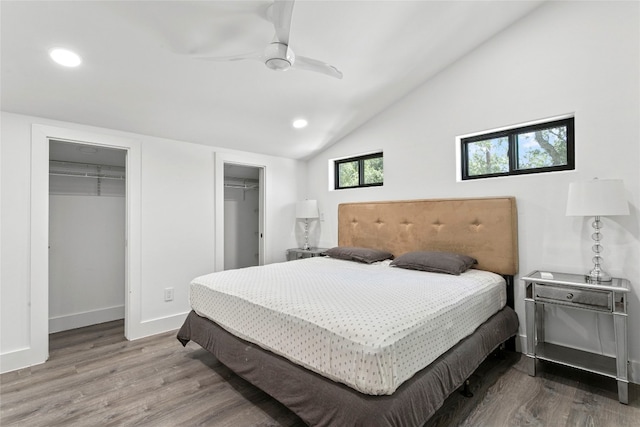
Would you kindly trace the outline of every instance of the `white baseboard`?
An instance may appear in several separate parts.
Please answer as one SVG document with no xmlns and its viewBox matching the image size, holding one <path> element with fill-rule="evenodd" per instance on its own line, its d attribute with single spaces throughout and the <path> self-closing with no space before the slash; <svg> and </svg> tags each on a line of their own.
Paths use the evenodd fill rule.
<svg viewBox="0 0 640 427">
<path fill-rule="evenodd" d="M 27 348 L 23 349 L 17 350 L 11 352 L 0 354 L 0 373 L 4 373 L 28 367 L 36 363 L 29 362 L 31 358 L 33 352 L 31 348 Z"/>
<path fill-rule="evenodd" d="M 629 372 L 629 381 L 636 384 L 640 385 L 640 362 L 632 361 L 630 361 Z"/>
<path fill-rule="evenodd" d="M 125 315 L 125 309 L 123 304 L 122 306 L 118 306 L 101 309 L 51 318 L 49 320 L 49 333 L 53 333 L 83 327 L 115 320 L 124 319 Z"/>
<path fill-rule="evenodd" d="M 640 384 L 640 362 L 629 360 L 629 382 L 637 384 Z M 518 334 L 516 341 L 516 351 L 524 354 L 526 347 L 526 335 Z"/>
<path fill-rule="evenodd" d="M 519 352 L 524 354 L 526 351 L 526 336 L 524 335 L 518 334 L 516 337 L 516 352 Z"/>
<path fill-rule="evenodd" d="M 127 340 L 134 340 L 178 329 L 181 327 L 189 312 L 185 312 L 183 313 L 155 319 L 145 320 L 135 325 L 131 325 L 127 335 Z"/>
</svg>

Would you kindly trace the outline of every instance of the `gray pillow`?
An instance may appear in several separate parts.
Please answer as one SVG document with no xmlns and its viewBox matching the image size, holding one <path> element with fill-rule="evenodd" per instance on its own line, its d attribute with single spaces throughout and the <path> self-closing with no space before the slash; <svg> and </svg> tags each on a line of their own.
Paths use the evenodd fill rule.
<svg viewBox="0 0 640 427">
<path fill-rule="evenodd" d="M 391 263 L 392 266 L 408 269 L 457 275 L 459 275 L 467 270 L 472 266 L 477 263 L 477 259 L 464 255 L 446 252 L 428 251 L 419 251 L 406 253 L 400 256 Z"/>
<path fill-rule="evenodd" d="M 393 254 L 382 250 L 357 247 L 334 247 L 324 252 L 323 255 L 339 259 L 361 262 L 370 264 L 371 263 L 388 259 L 393 259 Z"/>
</svg>

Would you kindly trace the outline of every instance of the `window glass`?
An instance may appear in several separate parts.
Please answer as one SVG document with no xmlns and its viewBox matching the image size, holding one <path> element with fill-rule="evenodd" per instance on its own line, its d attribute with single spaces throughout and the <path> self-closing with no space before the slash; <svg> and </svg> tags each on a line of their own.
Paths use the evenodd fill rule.
<svg viewBox="0 0 640 427">
<path fill-rule="evenodd" d="M 337 164 L 338 169 L 338 173 L 339 181 L 338 183 L 339 187 L 351 187 L 358 186 L 359 180 L 359 170 L 357 161 L 347 162 Z"/>
<path fill-rule="evenodd" d="M 550 172 L 575 169 L 574 117 L 488 133 L 460 139 L 461 145 L 461 168 L 463 180 L 485 178 L 497 176 Z"/>
<path fill-rule="evenodd" d="M 383 153 L 376 153 L 367 155 L 337 160 L 334 162 L 335 172 L 335 189 L 355 188 L 360 187 L 379 186 L 383 185 L 384 172 L 383 163 Z"/>
<path fill-rule="evenodd" d="M 363 163 L 364 163 L 364 184 L 377 184 L 383 182 L 383 157 L 374 157 L 376 158 L 365 159 Z"/>
<path fill-rule="evenodd" d="M 550 128 L 537 130 L 532 132 L 523 133 L 516 136 L 518 156 L 517 168 L 521 169 L 542 168 L 567 164 L 567 127 L 563 126 Z"/>
<path fill-rule="evenodd" d="M 503 137 L 468 143 L 467 147 L 468 153 L 468 171 L 469 175 L 474 176 L 508 172 L 509 168 L 509 163 L 508 150 L 509 146 L 507 137 Z"/>
</svg>

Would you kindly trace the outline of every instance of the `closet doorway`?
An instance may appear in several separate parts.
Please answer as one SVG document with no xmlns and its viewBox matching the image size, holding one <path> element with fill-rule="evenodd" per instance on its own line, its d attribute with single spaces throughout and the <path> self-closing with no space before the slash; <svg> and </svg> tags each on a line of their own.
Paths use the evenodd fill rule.
<svg viewBox="0 0 640 427">
<path fill-rule="evenodd" d="M 125 318 L 126 260 L 126 164 L 127 150 L 105 147 L 97 145 L 49 139 L 49 333 L 57 332 Z"/>
<path fill-rule="evenodd" d="M 264 204 L 263 187 L 264 168 L 224 162 L 224 270 L 255 266 L 264 264 L 263 242 L 264 238 L 263 221 L 263 208 Z"/>
</svg>

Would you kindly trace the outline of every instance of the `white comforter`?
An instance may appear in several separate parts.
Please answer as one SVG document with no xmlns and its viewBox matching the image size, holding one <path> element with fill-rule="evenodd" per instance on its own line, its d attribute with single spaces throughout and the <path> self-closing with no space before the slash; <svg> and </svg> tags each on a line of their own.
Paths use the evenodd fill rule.
<svg viewBox="0 0 640 427">
<path fill-rule="evenodd" d="M 195 312 L 214 321 L 233 334 L 258 345 L 333 380 L 341 382 L 363 393 L 375 395 L 394 393 L 397 387 L 465 337 L 506 304 L 505 280 L 500 276 L 486 271 L 470 270 L 459 276 L 406 270 L 389 266 L 387 262 L 370 265 L 321 257 L 215 273 L 195 278 L 191 285 L 191 304 Z"/>
</svg>

